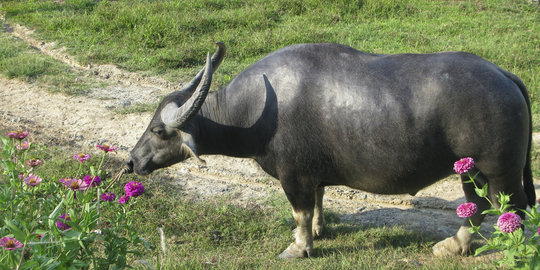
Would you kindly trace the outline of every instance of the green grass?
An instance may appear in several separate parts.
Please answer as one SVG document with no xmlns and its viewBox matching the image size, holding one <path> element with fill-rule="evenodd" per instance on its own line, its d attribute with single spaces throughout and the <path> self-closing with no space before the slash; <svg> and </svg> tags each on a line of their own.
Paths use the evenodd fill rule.
<svg viewBox="0 0 540 270">
<path fill-rule="evenodd" d="M 137 211 L 133 227 L 151 245 L 149 250 L 140 249 L 142 255 L 132 255 L 128 260 L 135 266 L 141 266 L 137 261 L 143 260 L 160 269 L 206 269 L 210 268 L 229 269 L 469 269 L 475 267 L 482 269 L 489 269 L 494 267 L 487 258 L 459 257 L 436 258 L 431 253 L 431 246 L 440 239 L 433 236 L 410 231 L 399 226 L 385 227 L 371 227 L 360 224 L 344 223 L 339 220 L 339 215 L 329 211 L 325 211 L 327 226 L 322 238 L 315 241 L 314 257 L 310 259 L 290 260 L 280 260 L 276 256 L 293 241 L 292 230 L 295 226 L 290 211 L 290 206 L 282 192 L 270 194 L 267 200 L 260 203 L 250 203 L 240 206 L 229 203 L 233 198 L 227 196 L 199 199 L 184 196 L 180 187 L 174 184 L 174 180 L 161 173 L 147 177 L 128 175 L 115 184 L 111 190 L 117 194 L 123 194 L 123 184 L 128 181 L 142 181 L 145 186 L 145 193 L 130 202 L 131 207 Z M 28 154 L 27 158 L 39 158 L 44 160 L 44 165 L 37 167 L 35 173 L 39 175 L 46 181 L 54 181 L 75 175 L 79 167 L 79 163 L 72 159 L 72 155 L 81 152 L 90 153 L 94 157 L 82 166 L 96 166 L 99 162 L 99 152 L 95 149 L 79 149 L 62 146 L 37 147 Z M 121 161 L 112 158 L 105 161 L 104 168 L 113 174 L 121 165 Z M 162 251 L 158 228 L 163 228 L 167 252 Z M 107 206 L 103 204 L 102 215 L 107 216 Z"/>
<path fill-rule="evenodd" d="M 317 42 L 334 42 L 346 44 L 364 51 L 378 53 L 420 53 L 442 51 L 469 51 L 487 59 L 518 75 L 528 87 L 533 103 L 533 111 L 537 120 L 540 113 L 539 76 L 540 72 L 539 7 L 528 0 L 441 1 L 417 0 L 384 1 L 374 0 L 306 1 L 276 0 L 272 1 L 178 0 L 154 1 L 134 0 L 104 1 L 82 0 L 60 1 L 3 1 L 0 9 L 9 23 L 20 23 L 36 29 L 36 33 L 40 38 L 57 42 L 83 63 L 114 63 L 127 70 L 151 72 L 172 80 L 184 81 L 202 65 L 206 52 L 214 50 L 213 41 L 223 41 L 229 48 L 228 56 L 215 78 L 215 88 L 224 85 L 242 70 L 271 51 L 294 43 Z"/>
<path fill-rule="evenodd" d="M 157 109 L 158 105 L 157 103 L 138 103 L 122 108 L 116 109 L 115 112 L 119 114 L 129 114 L 134 113 L 149 112 L 153 112 Z"/>
<path fill-rule="evenodd" d="M 16 78 L 28 82 L 36 82 L 45 86 L 53 92 L 61 92 L 74 95 L 81 94 L 88 90 L 93 82 L 89 80 L 85 81 L 77 80 L 78 74 L 72 70 L 65 64 L 53 58 L 40 53 L 23 42 L 4 32 L 0 33 L 0 73 L 11 79 Z"/>
</svg>

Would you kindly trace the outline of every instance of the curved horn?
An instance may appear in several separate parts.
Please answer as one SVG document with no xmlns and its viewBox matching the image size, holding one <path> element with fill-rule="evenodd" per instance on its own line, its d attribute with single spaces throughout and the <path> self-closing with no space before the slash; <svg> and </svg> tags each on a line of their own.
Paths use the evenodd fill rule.
<svg viewBox="0 0 540 270">
<path fill-rule="evenodd" d="M 168 104 L 162 111 L 161 117 L 163 122 L 168 126 L 178 129 L 182 127 L 198 112 L 202 105 L 209 91 L 211 83 L 212 77 L 212 61 L 209 54 L 207 54 L 207 58 L 203 76 L 202 77 L 202 83 L 199 84 L 196 90 L 193 94 L 184 104 L 179 107 L 173 102 Z M 174 115 L 170 116 L 167 114 L 172 110 L 170 109 L 174 109 Z"/>
<path fill-rule="evenodd" d="M 213 54 L 212 59 L 212 73 L 215 72 L 221 63 L 225 55 L 226 51 L 226 47 L 223 42 L 220 41 L 216 43 L 218 47 L 215 53 Z M 185 91 L 191 94 L 194 92 L 195 87 L 197 87 L 200 82 L 202 77 L 205 70 L 205 67 L 198 72 L 198 73 L 190 82 L 183 87 L 180 91 Z"/>
</svg>

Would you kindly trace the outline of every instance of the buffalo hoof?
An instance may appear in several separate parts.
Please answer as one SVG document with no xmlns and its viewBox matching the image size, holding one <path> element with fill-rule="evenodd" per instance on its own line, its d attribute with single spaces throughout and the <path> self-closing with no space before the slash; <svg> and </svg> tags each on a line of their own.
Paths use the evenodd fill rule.
<svg viewBox="0 0 540 270">
<path fill-rule="evenodd" d="M 312 229 L 312 233 L 314 238 L 320 238 L 322 235 L 325 224 L 324 220 L 320 219 L 314 219 L 313 222 Z"/>
<path fill-rule="evenodd" d="M 458 240 L 459 239 L 455 236 L 451 236 L 453 237 L 446 238 L 446 239 L 439 242 L 435 245 L 433 247 L 433 254 L 436 256 L 447 256 L 464 255 L 469 252 L 469 248 L 467 247 L 463 247 Z"/>
<path fill-rule="evenodd" d="M 313 237 L 316 238 L 320 238 L 322 235 L 324 226 L 322 225 L 314 225 L 312 231 Z"/>
<path fill-rule="evenodd" d="M 292 243 L 286 250 L 282 252 L 279 256 L 280 259 L 289 259 L 302 258 L 311 257 L 312 252 L 310 251 L 312 250 L 303 249 L 297 246 L 296 243 Z"/>
</svg>

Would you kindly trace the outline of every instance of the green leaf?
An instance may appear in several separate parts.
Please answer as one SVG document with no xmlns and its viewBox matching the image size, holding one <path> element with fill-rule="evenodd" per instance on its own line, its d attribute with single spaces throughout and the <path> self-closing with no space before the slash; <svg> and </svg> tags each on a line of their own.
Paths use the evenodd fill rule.
<svg viewBox="0 0 540 270">
<path fill-rule="evenodd" d="M 495 249 L 489 245 L 485 245 L 481 247 L 476 249 L 475 252 L 474 256 L 478 256 L 480 253 L 493 249 Z"/>
<path fill-rule="evenodd" d="M 507 195 L 501 192 L 498 197 L 498 202 L 499 200 L 500 204 L 508 204 L 510 201 L 510 195 Z"/>
<path fill-rule="evenodd" d="M 48 218 L 49 218 L 49 228 L 53 228 L 56 220 L 58 217 L 64 203 L 64 199 L 63 198 L 51 213 Z"/>
<path fill-rule="evenodd" d="M 488 192 L 487 190 L 488 186 L 486 185 L 484 185 L 481 189 L 479 188 L 475 188 L 475 191 L 478 196 L 483 198 L 487 197 Z"/>
<path fill-rule="evenodd" d="M 499 213 L 499 211 L 495 209 L 487 209 L 488 210 L 485 210 L 481 213 L 485 215 L 491 214 L 494 215 L 498 215 Z"/>
<path fill-rule="evenodd" d="M 10 221 L 11 220 L 6 219 L 5 222 L 6 225 L 10 230 L 18 241 L 24 242 L 26 237 L 26 234 Z"/>
</svg>

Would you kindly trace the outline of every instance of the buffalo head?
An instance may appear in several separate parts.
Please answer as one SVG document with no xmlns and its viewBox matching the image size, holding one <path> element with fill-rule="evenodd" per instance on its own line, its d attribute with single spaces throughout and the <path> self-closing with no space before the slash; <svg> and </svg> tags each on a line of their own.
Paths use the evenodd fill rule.
<svg viewBox="0 0 540 270">
<path fill-rule="evenodd" d="M 208 93 L 211 84 L 212 74 L 217 68 L 223 59 L 225 52 L 225 47 L 223 43 L 217 42 L 218 48 L 211 59 L 208 54 L 205 67 L 197 74 L 193 80 L 182 89 L 174 92 L 166 96 L 160 104 L 147 128 L 131 152 L 127 162 L 127 167 L 124 171 L 129 173 L 134 172 L 138 174 L 145 175 L 150 173 L 157 169 L 166 167 L 182 161 L 192 157 L 198 158 L 195 142 L 191 132 L 193 128 L 190 121 L 197 113 L 201 107 Z"/>
</svg>

